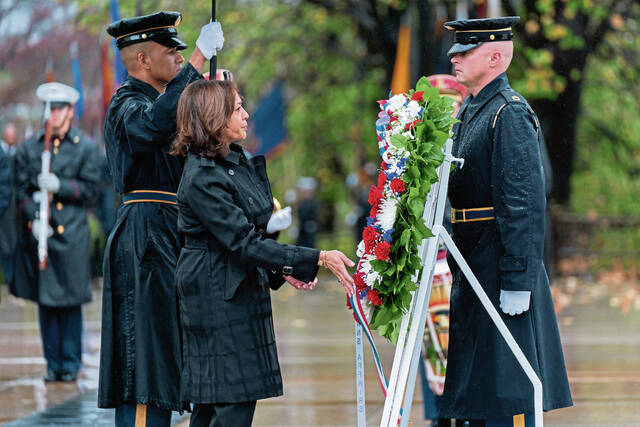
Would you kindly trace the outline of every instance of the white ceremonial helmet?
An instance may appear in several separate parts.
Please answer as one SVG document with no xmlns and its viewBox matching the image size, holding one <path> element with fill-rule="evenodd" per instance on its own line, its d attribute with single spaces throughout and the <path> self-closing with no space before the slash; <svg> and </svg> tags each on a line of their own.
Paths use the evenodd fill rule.
<svg viewBox="0 0 640 427">
<path fill-rule="evenodd" d="M 49 83 L 45 83 L 39 86 L 36 91 L 37 97 L 46 103 L 47 102 L 51 103 L 53 108 L 58 104 L 68 104 L 72 105 L 76 103 L 80 96 L 77 90 L 67 85 L 55 82 L 51 82 Z"/>
</svg>

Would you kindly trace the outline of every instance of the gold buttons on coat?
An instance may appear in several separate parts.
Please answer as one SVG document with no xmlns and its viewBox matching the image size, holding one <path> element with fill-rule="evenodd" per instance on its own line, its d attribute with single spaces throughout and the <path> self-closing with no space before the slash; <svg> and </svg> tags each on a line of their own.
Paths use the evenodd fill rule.
<svg viewBox="0 0 640 427">
<path fill-rule="evenodd" d="M 64 205 L 60 202 L 57 202 L 56 207 L 58 211 L 62 210 L 63 206 Z"/>
<path fill-rule="evenodd" d="M 59 153 L 59 150 L 56 146 L 53 150 L 53 154 L 56 155 Z"/>
<path fill-rule="evenodd" d="M 54 147 L 59 147 L 60 143 L 60 139 L 56 138 L 55 138 L 53 142 Z"/>
<path fill-rule="evenodd" d="M 75 137 L 74 135 L 73 142 L 74 144 L 78 144 L 80 142 L 80 138 L 77 134 Z"/>
<path fill-rule="evenodd" d="M 64 226 L 62 225 L 58 225 L 57 230 L 58 234 L 63 234 L 64 232 Z"/>
</svg>

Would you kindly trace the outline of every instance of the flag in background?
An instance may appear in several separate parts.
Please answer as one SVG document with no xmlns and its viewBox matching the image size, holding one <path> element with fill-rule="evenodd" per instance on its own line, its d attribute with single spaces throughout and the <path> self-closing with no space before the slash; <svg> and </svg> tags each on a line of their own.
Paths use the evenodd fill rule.
<svg viewBox="0 0 640 427">
<path fill-rule="evenodd" d="M 106 114 L 111 96 L 113 95 L 114 91 L 113 70 L 110 63 L 108 54 L 109 48 L 109 44 L 105 41 L 100 44 L 100 54 L 103 85 L 102 93 L 103 99 L 104 114 Z"/>
<path fill-rule="evenodd" d="M 45 65 L 45 82 L 47 83 L 54 82 L 55 78 L 54 79 L 53 61 L 51 57 L 48 57 L 48 58 Z"/>
<path fill-rule="evenodd" d="M 394 95 L 408 92 L 410 87 L 410 57 L 411 29 L 409 22 L 408 15 L 405 14 L 401 19 L 401 23 L 398 32 L 398 38 L 396 56 L 392 78 L 391 87 L 392 94 Z"/>
<path fill-rule="evenodd" d="M 286 107 L 283 95 L 283 83 L 278 83 L 273 88 L 269 94 L 262 99 L 256 109 L 251 116 L 250 125 L 252 129 L 252 137 L 255 141 L 255 149 L 251 150 L 253 155 L 269 155 L 274 154 L 274 149 L 286 140 L 287 134 L 285 124 L 285 119 Z"/>
<path fill-rule="evenodd" d="M 70 47 L 70 51 L 72 70 L 73 76 L 74 88 L 78 91 L 79 95 L 78 101 L 76 102 L 74 110 L 75 110 L 75 115 L 78 120 L 81 118 L 84 110 L 84 98 L 83 94 L 81 72 L 80 65 L 78 57 L 78 50 L 77 43 L 75 40 Z"/>
<path fill-rule="evenodd" d="M 112 40 L 112 44 L 114 52 L 114 65 L 115 89 L 121 86 L 121 85 L 127 76 L 127 72 L 122 62 L 120 54 L 116 44 L 116 40 L 114 37 Z M 115 22 L 121 19 L 120 17 L 119 6 L 118 0 L 110 0 L 110 4 L 109 7 L 111 22 Z"/>
</svg>

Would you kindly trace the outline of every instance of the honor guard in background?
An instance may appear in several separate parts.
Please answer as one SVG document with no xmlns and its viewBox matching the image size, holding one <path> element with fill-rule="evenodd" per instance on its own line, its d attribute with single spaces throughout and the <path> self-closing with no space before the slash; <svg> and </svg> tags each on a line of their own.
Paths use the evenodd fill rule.
<svg viewBox="0 0 640 427">
<path fill-rule="evenodd" d="M 115 39 L 129 76 L 111 99 L 106 117 L 104 135 L 107 155 L 115 189 L 124 198 L 105 249 L 101 353 L 98 406 L 105 408 L 116 407 L 116 426 L 150 425 L 156 427 L 169 426 L 172 412 L 188 409 L 179 399 L 181 356 L 177 294 L 174 280 L 176 263 L 180 248 L 177 226 L 176 194 L 184 162 L 168 153 L 176 128 L 176 110 L 179 97 L 188 84 L 199 79 L 204 65 L 223 45 L 223 35 L 219 22 L 213 22 L 202 27 L 194 52 L 187 63 L 179 52 L 188 46 L 178 38 L 176 27 L 182 18 L 178 12 L 159 12 L 154 14 L 116 21 L 106 29 Z"/>
<path fill-rule="evenodd" d="M 38 88 L 38 95 L 44 101 L 49 100 L 51 113 L 48 121 L 50 132 L 50 173 L 41 175 L 45 134 L 44 130 L 18 147 L 15 159 L 15 177 L 18 218 L 18 232 L 14 276 L 9 288 L 15 296 L 33 301 L 38 304 L 44 355 L 47 362 L 45 381 L 74 381 L 81 366 L 82 304 L 91 301 L 89 258 L 89 226 L 87 212 L 88 206 L 95 197 L 95 190 L 99 175 L 97 146 L 72 127 L 74 115 L 74 104 L 80 95 L 74 88 L 58 83 L 48 83 Z M 46 267 L 42 270 L 38 261 L 38 247 L 39 229 L 46 226 L 48 236 L 47 243 L 48 249 Z M 49 194 L 49 223 L 42 223 L 39 216 L 40 197 L 44 194 Z"/>
<path fill-rule="evenodd" d="M 12 279 L 16 239 L 15 198 L 14 184 L 15 154 L 17 147 L 18 138 L 16 126 L 12 123 L 7 123 L 2 130 L 2 139 L 0 142 L 0 149 L 6 158 L 6 166 L 0 167 L 0 180 L 2 187 L 2 194 L 0 202 L 0 268 L 3 274 L 5 283 L 9 283 Z M 3 203 L 7 203 L 6 207 Z"/>
<path fill-rule="evenodd" d="M 541 133 L 538 119 L 526 100 L 511 88 L 505 73 L 513 56 L 512 27 L 519 21 L 517 17 L 447 22 L 445 28 L 456 31 L 455 43 L 449 52 L 457 80 L 469 90 L 469 95 L 460 108 L 458 118 L 461 122 L 454 125 L 453 155 L 464 159 L 464 165 L 452 171 L 449 183 L 449 198 L 452 208 L 452 223 L 454 241 L 542 382 L 544 411 L 570 406 L 572 402 L 548 278 L 542 261 L 545 230 L 545 185 L 540 153 Z M 451 292 L 450 337 L 445 386 L 440 417 L 472 420 L 472 425 L 501 426 L 533 426 L 534 414 L 533 387 L 494 325 L 456 263 L 450 259 L 454 281 Z"/>
</svg>

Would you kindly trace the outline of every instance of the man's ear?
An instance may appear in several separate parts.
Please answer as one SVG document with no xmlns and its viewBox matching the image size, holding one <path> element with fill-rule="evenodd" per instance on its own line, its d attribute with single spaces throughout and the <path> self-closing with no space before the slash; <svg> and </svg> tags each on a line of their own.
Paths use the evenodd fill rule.
<svg viewBox="0 0 640 427">
<path fill-rule="evenodd" d="M 502 53 L 499 51 L 493 51 L 489 59 L 489 64 L 490 68 L 494 68 L 498 66 L 502 61 Z"/>
<path fill-rule="evenodd" d="M 138 51 L 136 57 L 137 61 L 136 61 L 138 65 L 140 70 L 146 70 L 150 69 L 150 65 L 149 56 L 145 53 L 142 51 Z"/>
</svg>

